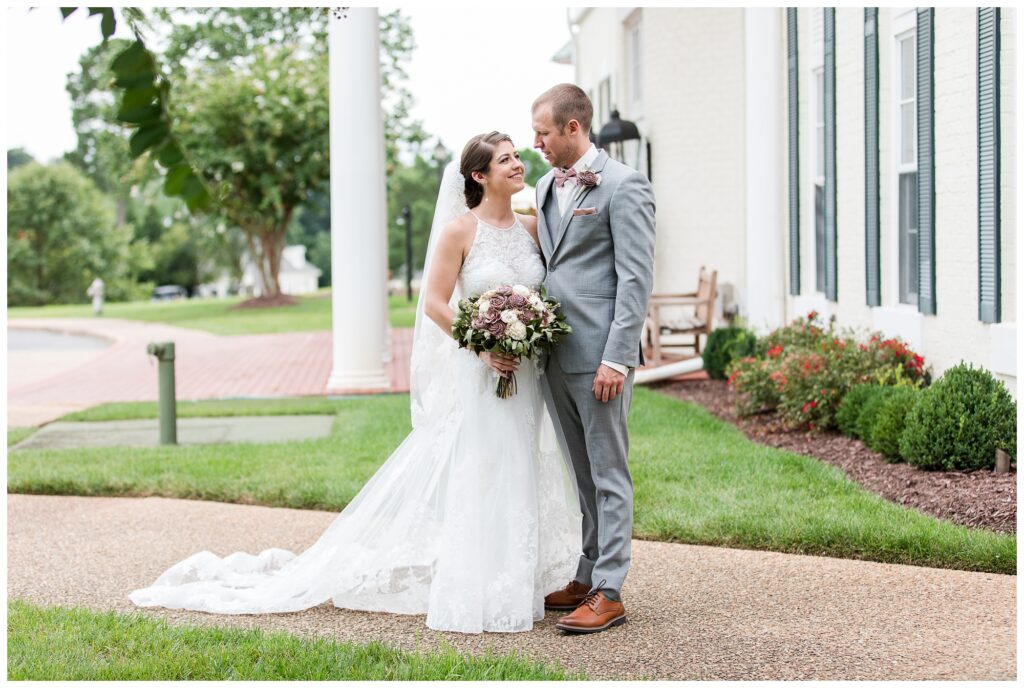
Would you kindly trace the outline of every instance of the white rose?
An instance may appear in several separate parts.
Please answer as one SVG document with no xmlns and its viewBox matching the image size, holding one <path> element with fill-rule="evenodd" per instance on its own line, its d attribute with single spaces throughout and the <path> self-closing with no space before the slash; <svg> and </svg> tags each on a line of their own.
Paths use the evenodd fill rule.
<svg viewBox="0 0 1024 688">
<path fill-rule="evenodd" d="M 540 312 L 546 309 L 543 301 L 538 295 L 534 295 L 530 297 L 528 302 L 532 308 L 536 311 Z"/>
<path fill-rule="evenodd" d="M 481 298 L 477 303 L 479 310 L 480 315 L 483 316 L 487 315 L 490 307 L 490 299 L 485 298 Z"/>
<path fill-rule="evenodd" d="M 506 332 L 512 339 L 521 341 L 521 340 L 525 339 L 527 332 L 526 326 L 517 320 L 510 324 Z"/>
<path fill-rule="evenodd" d="M 516 284 L 512 288 L 513 293 L 526 298 L 530 296 L 532 292 L 529 288 L 523 285 Z"/>
<path fill-rule="evenodd" d="M 517 311 L 511 310 L 503 310 L 500 315 L 500 319 L 505 323 L 510 325 L 519 322 Z"/>
</svg>

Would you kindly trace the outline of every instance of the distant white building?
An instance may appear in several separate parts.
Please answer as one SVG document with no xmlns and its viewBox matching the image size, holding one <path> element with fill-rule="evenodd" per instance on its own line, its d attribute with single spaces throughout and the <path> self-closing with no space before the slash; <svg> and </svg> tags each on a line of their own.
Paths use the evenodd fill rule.
<svg viewBox="0 0 1024 688">
<path fill-rule="evenodd" d="M 636 123 L 645 141 L 627 146 L 623 161 L 651 174 L 657 205 L 656 292 L 693 291 L 700 265 L 718 270 L 718 282 L 733 293 L 745 322 L 762 332 L 814 309 L 843 326 L 875 329 L 904 339 L 930 363 L 936 375 L 963 359 L 991 370 L 1016 394 L 1016 139 L 1016 8 L 577 8 L 569 11 L 575 80 L 595 101 L 595 133 L 616 108 L 624 119 Z"/>
<path fill-rule="evenodd" d="M 283 248 L 279 277 L 280 288 L 283 294 L 296 295 L 315 293 L 318 287 L 318 279 L 322 271 L 305 259 L 306 245 L 293 245 Z M 257 297 L 262 295 L 263 287 L 259 271 L 246 254 L 244 260 L 244 269 L 239 289 L 240 293 Z"/>
</svg>

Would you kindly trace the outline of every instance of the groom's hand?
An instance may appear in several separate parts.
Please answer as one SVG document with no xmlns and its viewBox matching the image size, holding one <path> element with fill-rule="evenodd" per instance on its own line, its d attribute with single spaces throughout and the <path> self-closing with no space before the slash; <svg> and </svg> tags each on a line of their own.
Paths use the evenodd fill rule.
<svg viewBox="0 0 1024 688">
<path fill-rule="evenodd" d="M 598 369 L 592 387 L 596 399 L 604 403 L 606 403 L 622 393 L 624 387 L 625 375 L 622 374 L 603 364 Z"/>
</svg>

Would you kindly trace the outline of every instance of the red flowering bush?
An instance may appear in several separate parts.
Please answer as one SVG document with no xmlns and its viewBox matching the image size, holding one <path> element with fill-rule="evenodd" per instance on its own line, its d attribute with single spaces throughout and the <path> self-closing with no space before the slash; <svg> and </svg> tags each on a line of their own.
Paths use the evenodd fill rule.
<svg viewBox="0 0 1024 688">
<path fill-rule="evenodd" d="M 749 357 L 745 357 L 731 363 L 727 369 L 729 373 L 728 384 L 742 393 L 738 396 L 737 409 L 739 414 L 748 415 L 775 410 L 780 400 L 780 393 L 784 386 L 784 380 L 779 380 L 774 361 Z"/>
<path fill-rule="evenodd" d="M 857 349 L 855 340 L 823 340 L 816 349 L 795 349 L 782 361 L 781 368 L 788 381 L 786 393 L 782 395 L 778 409 L 789 426 L 816 430 L 828 429 L 836 426 L 836 413 L 842 399 L 850 388 L 856 384 L 872 380 L 872 362 L 869 356 Z"/>
<path fill-rule="evenodd" d="M 929 381 L 923 359 L 898 339 L 885 339 L 874 333 L 867 344 L 859 343 L 852 331 L 836 332 L 834 316 L 825 328 L 820 325 L 817 312 L 811 311 L 806 318 L 799 318 L 789 325 L 777 329 L 759 341 L 759 357 L 747 357 L 729 366 L 729 382 L 738 393 L 737 411 L 742 415 L 777 410 L 789 426 L 817 430 L 829 429 L 836 426 L 836 413 L 844 396 L 855 385 L 865 383 L 921 386 Z"/>
<path fill-rule="evenodd" d="M 768 355 L 769 351 L 776 350 L 780 351 L 800 347 L 806 348 L 815 346 L 820 340 L 829 335 L 834 326 L 834 316 L 830 321 L 827 330 L 823 327 L 817 312 L 812 310 L 804 317 L 799 317 L 788 325 L 778 328 L 759 340 L 759 353 L 762 358 Z"/>
<path fill-rule="evenodd" d="M 880 369 L 891 369 L 890 375 L 895 378 L 894 384 L 904 381 L 912 383 L 916 386 L 930 384 L 930 372 L 925 369 L 923 357 L 910 350 L 905 343 L 897 338 L 883 338 L 880 333 L 873 333 L 870 338 L 868 344 L 860 344 L 859 348 L 870 355 L 876 367 Z"/>
</svg>

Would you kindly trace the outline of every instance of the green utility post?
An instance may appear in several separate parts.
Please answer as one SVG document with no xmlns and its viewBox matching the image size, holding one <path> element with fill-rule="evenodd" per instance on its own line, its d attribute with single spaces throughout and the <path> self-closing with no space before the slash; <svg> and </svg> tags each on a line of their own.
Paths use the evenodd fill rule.
<svg viewBox="0 0 1024 688">
<path fill-rule="evenodd" d="M 162 343 L 152 343 L 147 346 L 147 354 L 156 356 L 159 362 L 159 408 L 160 430 L 160 445 L 177 444 L 176 435 L 176 409 L 174 364 L 175 350 L 173 341 Z"/>
</svg>

